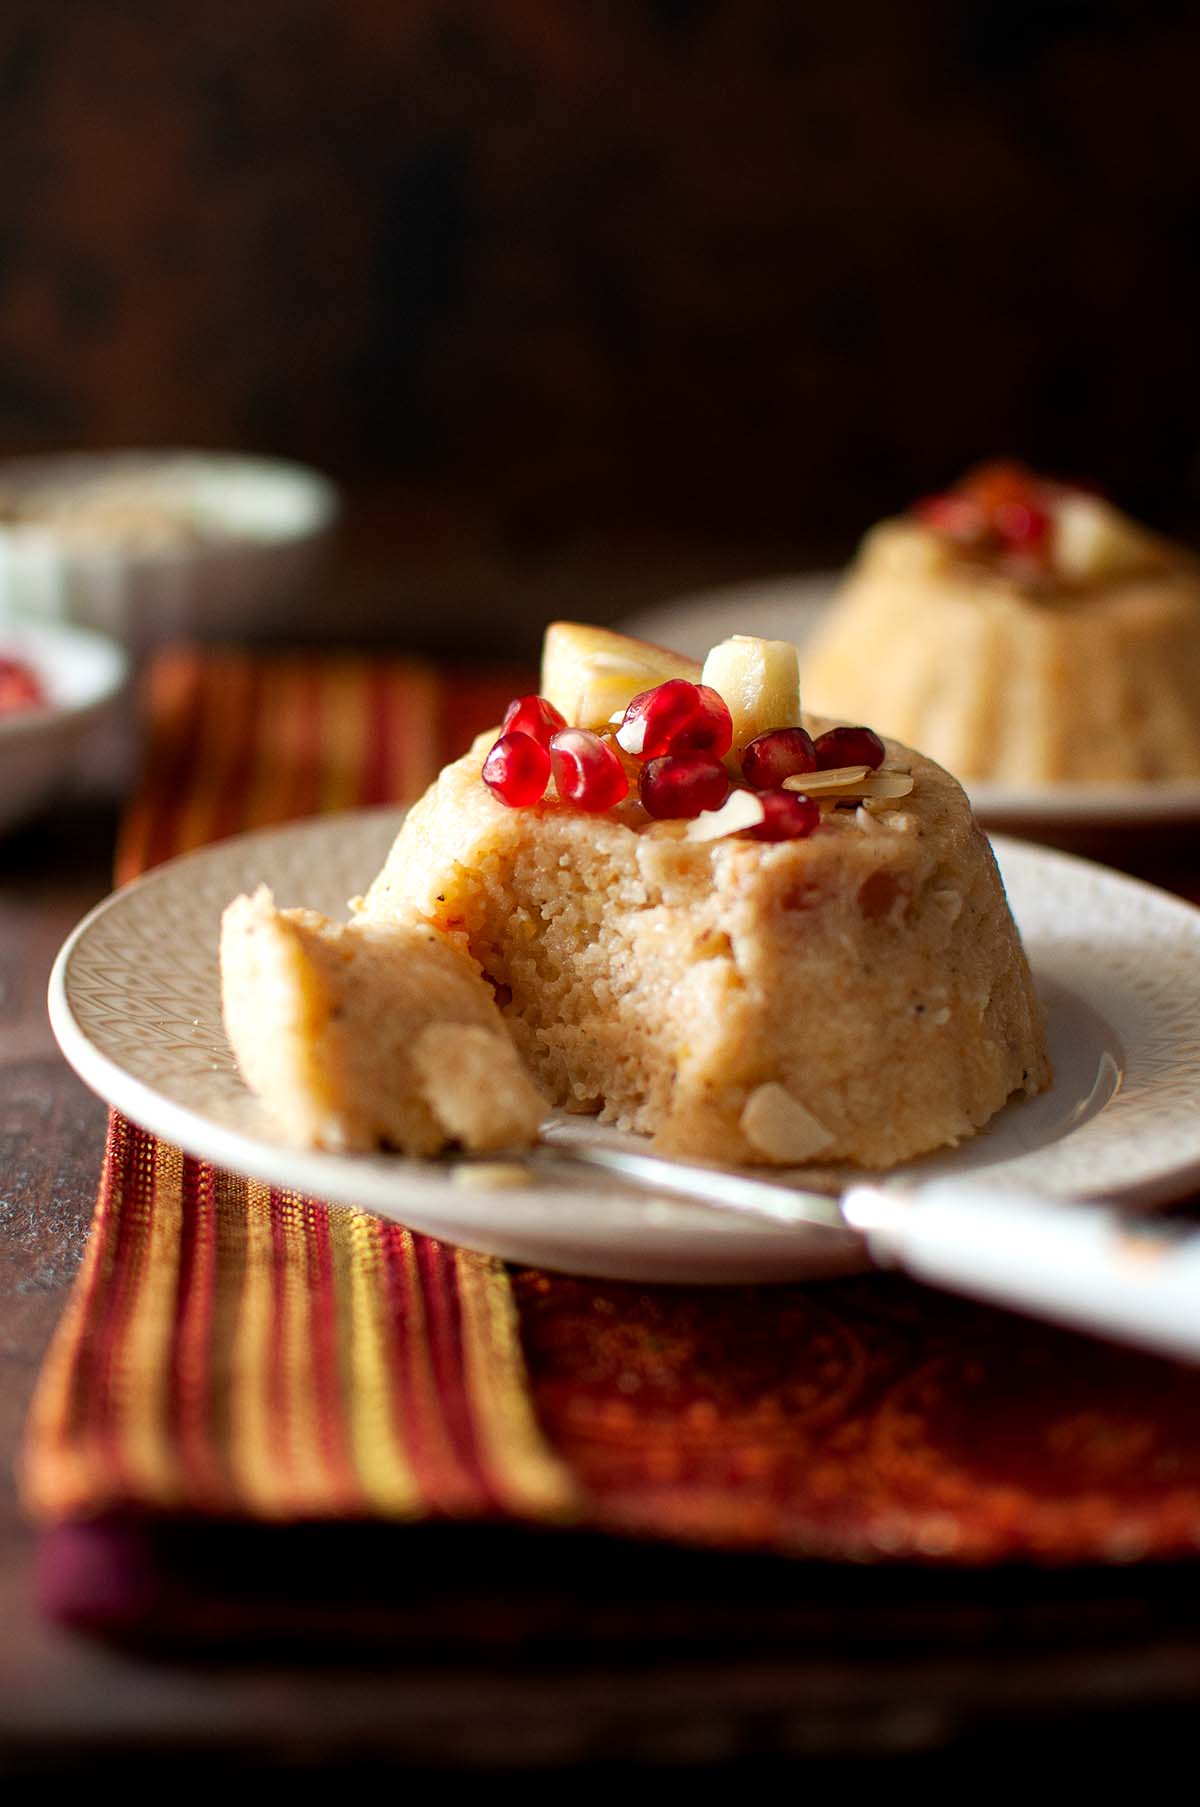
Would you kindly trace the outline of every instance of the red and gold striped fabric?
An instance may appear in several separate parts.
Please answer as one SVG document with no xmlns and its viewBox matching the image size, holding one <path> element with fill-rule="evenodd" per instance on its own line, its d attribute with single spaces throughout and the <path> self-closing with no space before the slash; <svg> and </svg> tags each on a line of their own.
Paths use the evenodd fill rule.
<svg viewBox="0 0 1200 1807">
<path fill-rule="evenodd" d="M 845 1558 L 1124 1560 L 1200 1550 L 1200 1374 L 943 1298 L 883 1275 L 807 1288 L 647 1289 L 515 1271 L 373 1218 L 216 1171 L 114 1116 L 84 1269 L 45 1366 L 29 1427 L 24 1479 L 30 1510 L 49 1524 L 114 1512 L 200 1514 L 259 1520 L 497 1518 Z M 117 863 L 121 880 L 203 841 L 301 814 L 409 797 L 504 706 L 511 680 L 452 678 L 403 662 L 180 653 L 159 659 L 150 676 L 150 737 L 144 780 L 124 819 Z"/>
</svg>

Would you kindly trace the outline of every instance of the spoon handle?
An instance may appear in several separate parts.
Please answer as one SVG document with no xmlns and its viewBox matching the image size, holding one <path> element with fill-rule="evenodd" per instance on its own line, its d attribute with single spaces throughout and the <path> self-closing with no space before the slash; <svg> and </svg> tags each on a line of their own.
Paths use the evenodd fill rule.
<svg viewBox="0 0 1200 1807">
<path fill-rule="evenodd" d="M 865 1185 L 852 1188 L 841 1199 L 845 1218 L 866 1235 L 871 1256 L 881 1264 L 897 1266 L 931 1284 L 1184 1359 L 1200 1361 L 1200 1230 L 1189 1224 L 1120 1212 L 1102 1204 L 1061 1200 L 984 1182 L 951 1178 L 906 1190 Z"/>
</svg>

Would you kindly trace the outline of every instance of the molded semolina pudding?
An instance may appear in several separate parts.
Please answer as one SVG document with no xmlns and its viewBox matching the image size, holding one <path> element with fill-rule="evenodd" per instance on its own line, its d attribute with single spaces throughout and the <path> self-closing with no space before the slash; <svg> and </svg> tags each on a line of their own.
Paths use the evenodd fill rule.
<svg viewBox="0 0 1200 1807">
<path fill-rule="evenodd" d="M 1037 477 L 1019 465 L 991 465 L 971 474 L 954 492 L 929 498 L 904 517 L 882 522 L 868 533 L 836 599 L 804 652 L 803 677 L 806 703 L 824 713 L 863 720 L 920 747 L 960 776 L 1023 787 L 1057 783 L 1098 785 L 1200 777 L 1200 568 L 1185 550 L 1155 535 L 1088 491 Z"/>
<path fill-rule="evenodd" d="M 712 1160 L 793 1165 L 820 1159 L 881 1168 L 974 1134 L 1015 1094 L 1035 1093 L 1050 1083 L 1041 1010 L 990 848 L 956 779 L 900 742 L 857 741 L 800 711 L 794 650 L 779 643 L 735 639 L 714 650 L 702 671 L 673 656 L 573 624 L 557 624 L 549 633 L 541 696 L 570 723 L 548 742 L 562 747 L 543 790 L 536 754 L 520 735 L 484 736 L 414 806 L 359 912 L 364 923 L 428 920 L 463 949 L 491 981 L 504 1025 L 541 1090 L 556 1104 L 650 1136 L 661 1149 Z M 712 742 L 717 705 L 670 741 L 665 759 L 645 758 L 698 683 L 723 706 L 731 742 Z M 662 716 L 626 714 L 621 705 L 643 686 L 662 700 Z M 821 766 L 778 778 L 806 742 L 820 750 Z M 688 787 L 701 780 L 716 803 L 722 783 L 729 800 L 695 813 Z M 549 735 L 554 721 L 527 713 L 518 724 Z M 740 781 L 749 770 L 772 781 L 761 792 Z"/>
</svg>

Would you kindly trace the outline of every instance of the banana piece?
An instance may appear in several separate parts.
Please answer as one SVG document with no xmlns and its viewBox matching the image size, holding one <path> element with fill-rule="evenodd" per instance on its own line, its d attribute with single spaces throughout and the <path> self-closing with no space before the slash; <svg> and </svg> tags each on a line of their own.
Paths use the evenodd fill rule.
<svg viewBox="0 0 1200 1807">
<path fill-rule="evenodd" d="M 608 630 L 574 622 L 554 622 L 546 630 L 539 692 L 561 712 L 568 724 L 594 730 L 607 726 L 614 715 L 622 713 L 635 695 L 673 678 L 699 679 L 699 665 L 694 661 L 649 643 Z"/>
<path fill-rule="evenodd" d="M 701 681 L 719 693 L 732 713 L 735 751 L 739 751 L 763 732 L 800 724 L 798 657 L 795 647 L 790 643 L 737 634 L 713 647 L 704 662 Z"/>
<path fill-rule="evenodd" d="M 1087 582 L 1128 577 L 1154 569 L 1163 563 L 1167 550 L 1161 541 L 1101 498 L 1078 491 L 1061 497 L 1054 506 L 1054 561 L 1059 573 L 1070 582 Z"/>
</svg>

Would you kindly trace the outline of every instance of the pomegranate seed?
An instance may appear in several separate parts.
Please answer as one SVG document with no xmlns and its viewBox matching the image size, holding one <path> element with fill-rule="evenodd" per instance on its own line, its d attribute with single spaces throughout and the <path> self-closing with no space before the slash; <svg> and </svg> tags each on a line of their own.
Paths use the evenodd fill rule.
<svg viewBox="0 0 1200 1807">
<path fill-rule="evenodd" d="M 567 728 L 556 733 L 550 742 L 550 759 L 557 789 L 561 798 L 588 813 L 600 813 L 612 807 L 628 794 L 629 782 L 620 759 L 612 746 L 591 731 L 577 728 Z"/>
<path fill-rule="evenodd" d="M 1053 556 L 1053 521 L 1049 504 L 1061 487 L 1041 479 L 1027 467 L 1012 461 L 997 461 L 971 471 L 954 492 L 929 498 L 915 507 L 916 515 L 930 527 L 973 552 L 1000 555 L 1010 573 L 1023 581 L 1040 582 L 1046 577 Z"/>
<path fill-rule="evenodd" d="M 991 518 L 997 510 L 1007 505 L 1025 503 L 1036 499 L 1039 486 L 1038 477 L 1026 466 L 1013 460 L 996 460 L 978 467 L 967 475 L 959 486 L 960 494 L 971 499 Z"/>
<path fill-rule="evenodd" d="M 769 790 L 758 794 L 765 813 L 761 823 L 741 831 L 744 837 L 762 841 L 774 842 L 806 837 L 812 834 L 820 822 L 820 808 L 816 802 L 804 794 L 778 790 Z"/>
<path fill-rule="evenodd" d="M 975 545 L 987 537 L 988 521 L 985 512 L 975 500 L 964 496 L 944 494 L 931 496 L 917 503 L 913 511 L 922 522 L 935 531 L 963 545 Z"/>
<path fill-rule="evenodd" d="M 629 704 L 616 735 L 618 743 L 626 753 L 644 760 L 663 756 L 672 750 L 677 736 L 695 721 L 702 708 L 698 687 L 687 680 L 673 679 L 635 696 Z"/>
<path fill-rule="evenodd" d="M 733 741 L 733 724 L 731 712 L 724 700 L 716 690 L 709 686 L 701 684 L 696 687 L 699 704 L 698 714 L 674 736 L 671 746 L 672 753 L 702 752 L 720 760 L 729 752 Z"/>
<path fill-rule="evenodd" d="M 886 755 L 884 743 L 874 731 L 862 726 L 842 726 L 827 730 L 814 741 L 817 769 L 828 770 L 849 766 L 866 766 L 873 769 L 881 765 Z"/>
<path fill-rule="evenodd" d="M 565 718 L 551 703 L 536 694 L 514 699 L 508 706 L 501 725 L 501 736 L 515 732 L 528 735 L 547 748 L 554 733 L 566 726 Z"/>
<path fill-rule="evenodd" d="M 528 733 L 509 733 L 501 735 L 489 752 L 482 766 L 482 778 L 491 791 L 508 807 L 521 807 L 540 801 L 545 792 L 551 769 L 551 753 Z"/>
<path fill-rule="evenodd" d="M 694 818 L 703 812 L 720 808 L 727 799 L 730 789 L 729 775 L 720 760 L 702 752 L 686 752 L 657 758 L 646 763 L 641 773 L 639 787 L 641 800 L 648 813 L 655 818 Z"/>
<path fill-rule="evenodd" d="M 995 530 L 1008 547 L 1029 555 L 1037 555 L 1048 548 L 1052 525 L 1051 517 L 1048 511 L 1034 501 L 1005 503 L 994 511 Z"/>
<path fill-rule="evenodd" d="M 45 697 L 41 684 L 36 674 L 27 666 L 15 659 L 0 656 L 0 712 L 24 710 L 36 707 L 44 703 Z"/>
<path fill-rule="evenodd" d="M 742 771 L 747 783 L 756 790 L 771 790 L 781 788 L 784 778 L 816 770 L 817 758 L 812 737 L 801 727 L 792 727 L 765 732 L 750 742 L 742 753 Z"/>
</svg>

